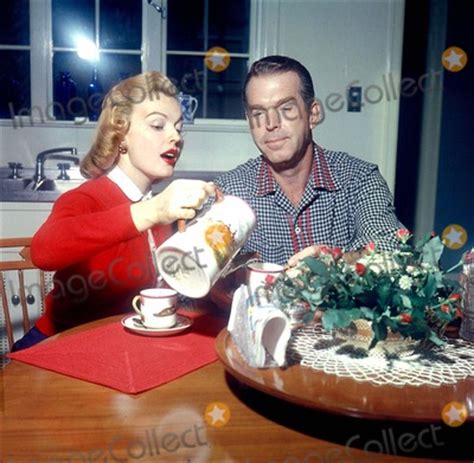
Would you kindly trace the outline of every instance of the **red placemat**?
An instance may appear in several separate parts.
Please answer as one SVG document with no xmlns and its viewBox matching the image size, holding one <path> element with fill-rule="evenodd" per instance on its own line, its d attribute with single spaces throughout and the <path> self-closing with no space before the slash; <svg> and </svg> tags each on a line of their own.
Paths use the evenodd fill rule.
<svg viewBox="0 0 474 463">
<path fill-rule="evenodd" d="M 184 333 L 166 337 L 150 337 L 140 335 L 126 331 L 119 321 L 37 345 L 21 351 L 9 354 L 10 358 L 76 378 L 103 385 L 128 393 L 139 393 L 171 381 L 212 362 L 217 359 L 214 346 L 215 338 L 220 330 L 226 325 L 226 319 L 190 312 L 180 313 L 194 319 L 193 325 Z"/>
</svg>

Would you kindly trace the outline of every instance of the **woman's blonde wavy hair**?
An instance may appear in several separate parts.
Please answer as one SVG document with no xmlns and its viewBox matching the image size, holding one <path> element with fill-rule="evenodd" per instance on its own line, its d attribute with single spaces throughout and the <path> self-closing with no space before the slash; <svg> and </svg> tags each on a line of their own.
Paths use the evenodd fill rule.
<svg viewBox="0 0 474 463">
<path fill-rule="evenodd" d="M 129 129 L 131 116 L 135 104 L 139 104 L 146 99 L 160 99 L 160 93 L 175 98 L 177 94 L 177 89 L 170 79 L 158 71 L 152 71 L 136 75 L 120 82 L 111 89 L 105 97 L 102 106 L 102 111 L 98 122 L 95 139 L 89 151 L 81 162 L 80 169 L 83 176 L 87 178 L 96 178 L 109 171 L 117 163 L 119 152 L 119 146 Z"/>
</svg>

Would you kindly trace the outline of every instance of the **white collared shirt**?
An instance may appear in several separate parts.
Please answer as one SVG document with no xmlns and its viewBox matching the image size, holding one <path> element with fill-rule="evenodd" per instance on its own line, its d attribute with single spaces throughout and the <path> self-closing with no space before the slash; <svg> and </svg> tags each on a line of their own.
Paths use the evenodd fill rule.
<svg viewBox="0 0 474 463">
<path fill-rule="evenodd" d="M 142 200 L 151 198 L 151 189 L 145 194 L 143 194 L 136 184 L 132 181 L 120 167 L 117 164 L 107 175 L 108 178 L 115 183 L 132 202 L 137 202 Z"/>
</svg>

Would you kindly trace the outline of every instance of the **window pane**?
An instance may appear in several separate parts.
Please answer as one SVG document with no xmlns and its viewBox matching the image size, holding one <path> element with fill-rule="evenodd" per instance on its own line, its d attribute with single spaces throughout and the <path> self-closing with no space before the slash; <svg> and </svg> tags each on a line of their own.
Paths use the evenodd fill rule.
<svg viewBox="0 0 474 463">
<path fill-rule="evenodd" d="M 29 114 L 31 105 L 30 86 L 30 68 L 29 51 L 13 51 L 5 50 L 0 52 L 0 61 L 2 65 L 0 68 L 0 118 L 11 118 L 15 114 Z"/>
<path fill-rule="evenodd" d="M 232 58 L 229 66 L 225 71 L 217 73 L 207 70 L 207 112 L 205 113 L 203 107 L 204 102 L 203 93 L 205 89 L 204 80 L 204 62 L 203 57 L 169 56 L 167 62 L 167 73 L 181 92 L 192 95 L 198 99 L 199 105 L 194 117 L 201 118 L 206 114 L 206 118 L 242 119 L 244 114 L 241 99 L 242 86 L 247 72 L 247 59 L 239 58 Z"/>
<path fill-rule="evenodd" d="M 100 5 L 100 48 L 129 49 L 141 49 L 142 23 L 142 2 L 126 0 L 101 0 Z"/>
<path fill-rule="evenodd" d="M 204 15 L 204 0 L 173 0 L 168 2 L 167 22 L 167 32 L 168 50 L 204 51 L 204 37 L 203 33 Z M 158 22 L 159 16 L 156 11 Z"/>
<path fill-rule="evenodd" d="M 17 45 L 29 45 L 30 40 L 29 27 L 29 0 L 3 0 L 1 4 L 2 8 L 2 14 L 0 18 L 0 44 Z"/>
<path fill-rule="evenodd" d="M 108 53 L 106 54 L 101 54 L 99 70 L 99 79 L 106 93 L 110 88 L 121 80 L 141 73 L 141 59 L 140 55 L 125 55 Z"/>
<path fill-rule="evenodd" d="M 238 119 L 242 119 L 244 115 L 243 105 L 241 95 L 244 80 L 247 73 L 247 59 L 237 58 L 232 58 L 229 66 L 225 71 L 217 73 L 208 71 L 208 101 L 207 118 Z"/>
<path fill-rule="evenodd" d="M 178 90 L 186 94 L 189 94 L 197 98 L 199 103 L 198 108 L 195 114 L 195 118 L 203 118 L 203 100 L 202 96 L 203 88 L 203 77 L 204 73 L 203 69 L 204 63 L 203 57 L 189 56 L 169 56 L 167 60 L 167 75 L 175 84 L 178 88 Z"/>
<path fill-rule="evenodd" d="M 221 0 L 209 0 L 209 27 L 208 48 L 215 46 L 222 47 L 232 53 L 248 53 L 249 43 L 249 31 L 250 1 L 234 0 L 228 0 L 224 2 Z"/>
<path fill-rule="evenodd" d="M 53 91 L 55 106 L 54 116 L 58 119 L 63 119 L 72 120 L 76 117 L 87 117 L 87 88 L 92 78 L 93 70 L 93 65 L 89 62 L 78 57 L 77 53 L 73 52 L 55 52 L 53 56 Z"/>
<path fill-rule="evenodd" d="M 95 4 L 94 0 L 52 0 L 52 7 L 53 29 L 53 47 L 75 47 L 78 36 L 95 42 L 95 24 L 94 20 L 95 14 Z"/>
<path fill-rule="evenodd" d="M 61 104 L 64 109 L 64 115 L 59 104 L 55 108 L 55 116 L 59 119 L 67 119 L 71 120 L 75 117 L 89 117 L 94 120 L 91 116 L 100 114 L 100 96 L 92 97 L 88 90 L 94 74 L 94 65 L 89 62 L 78 57 L 75 52 L 56 52 L 53 57 L 54 95 L 54 101 Z M 97 67 L 97 75 L 98 85 L 95 92 L 104 96 L 112 86 L 120 80 L 141 72 L 141 56 L 135 55 L 101 54 Z M 74 83 L 68 82 L 67 72 Z M 74 98 L 73 104 L 67 102 Z"/>
</svg>

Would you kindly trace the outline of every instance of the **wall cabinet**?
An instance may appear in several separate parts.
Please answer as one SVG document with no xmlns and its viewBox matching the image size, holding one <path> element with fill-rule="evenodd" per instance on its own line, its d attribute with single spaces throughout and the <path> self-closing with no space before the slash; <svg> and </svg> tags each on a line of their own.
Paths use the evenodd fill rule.
<svg viewBox="0 0 474 463">
<path fill-rule="evenodd" d="M 17 202 L 0 202 L 1 224 L 1 238 L 20 237 L 27 237 L 32 236 L 46 219 L 52 209 L 53 203 Z"/>
</svg>

